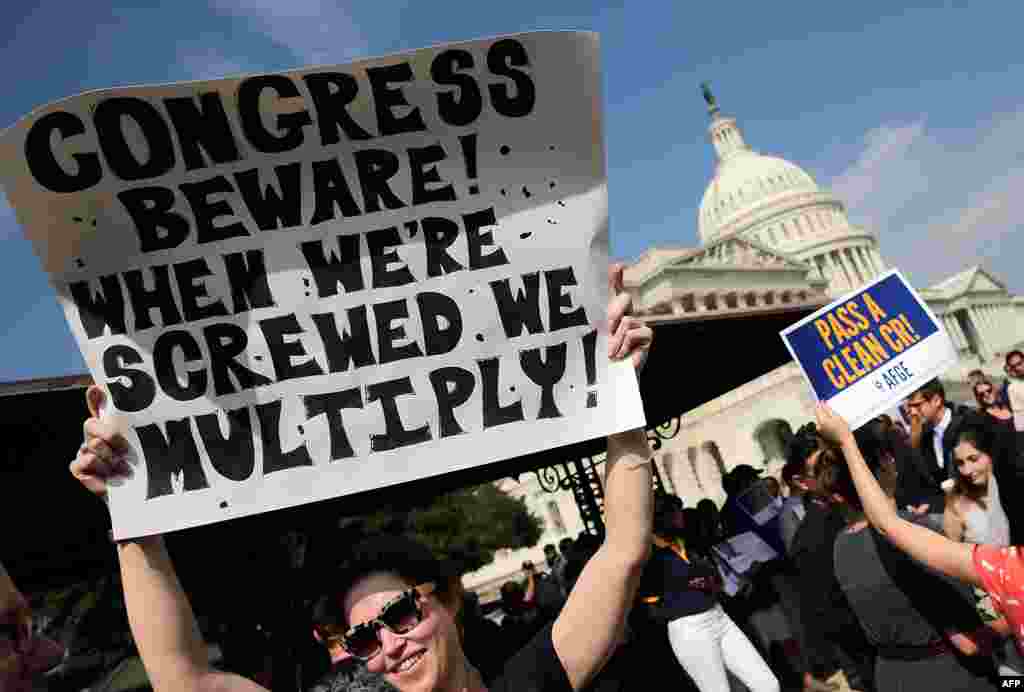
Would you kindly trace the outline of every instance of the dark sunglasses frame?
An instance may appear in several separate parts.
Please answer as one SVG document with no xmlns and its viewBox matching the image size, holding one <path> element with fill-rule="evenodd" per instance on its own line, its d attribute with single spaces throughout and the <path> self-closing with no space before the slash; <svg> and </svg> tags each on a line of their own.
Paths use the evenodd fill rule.
<svg viewBox="0 0 1024 692">
<path fill-rule="evenodd" d="M 435 591 L 433 582 L 419 585 L 400 594 L 386 603 L 380 610 L 377 617 L 353 626 L 342 632 L 335 626 L 324 624 L 317 626 L 326 645 L 338 643 L 349 655 L 364 662 L 370 660 L 379 654 L 383 646 L 380 636 L 380 629 L 385 628 L 397 635 L 405 635 L 421 623 L 424 616 L 420 601 Z M 407 628 L 400 629 L 388 623 L 388 612 L 401 605 L 410 606 L 416 622 Z M 370 630 L 376 645 L 371 653 L 361 655 L 356 652 L 357 646 L 355 638 Z"/>
</svg>

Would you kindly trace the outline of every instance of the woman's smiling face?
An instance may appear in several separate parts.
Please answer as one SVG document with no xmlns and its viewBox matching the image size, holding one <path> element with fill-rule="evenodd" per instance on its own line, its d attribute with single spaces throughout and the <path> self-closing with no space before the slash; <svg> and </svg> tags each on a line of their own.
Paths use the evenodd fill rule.
<svg viewBox="0 0 1024 692">
<path fill-rule="evenodd" d="M 992 467 L 991 457 L 978 449 L 970 442 L 965 440 L 959 443 L 954 450 L 954 457 L 957 470 L 970 485 L 983 486 L 988 483 Z"/>
<path fill-rule="evenodd" d="M 443 692 L 452 688 L 465 667 L 453 612 L 434 595 L 422 597 L 419 602 L 423 619 L 407 633 L 398 635 L 381 626 L 378 633 L 382 648 L 366 664 L 370 671 L 383 674 L 392 685 L 402 692 Z M 379 617 L 382 608 L 414 586 L 397 575 L 389 573 L 375 573 L 359 579 L 346 594 L 344 604 L 347 621 L 351 627 Z"/>
</svg>

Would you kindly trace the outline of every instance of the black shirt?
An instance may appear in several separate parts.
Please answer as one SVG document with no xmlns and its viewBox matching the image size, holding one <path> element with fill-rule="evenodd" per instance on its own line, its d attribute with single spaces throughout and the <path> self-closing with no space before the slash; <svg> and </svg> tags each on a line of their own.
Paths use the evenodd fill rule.
<svg viewBox="0 0 1024 692">
<path fill-rule="evenodd" d="M 346 659 L 333 665 L 330 670 L 308 692 L 398 692 L 382 675 L 368 671 L 364 665 L 355 659 Z"/>
<path fill-rule="evenodd" d="M 898 473 L 897 479 L 896 498 L 898 507 L 903 508 L 909 505 L 916 507 L 922 504 L 929 504 L 929 513 L 941 514 L 945 507 L 945 495 L 941 488 L 941 480 L 937 478 L 929 462 L 919 449 L 915 449 L 894 430 L 887 432 L 888 440 L 893 452 Z"/>
<path fill-rule="evenodd" d="M 834 508 L 804 497 L 806 514 L 793 540 L 791 558 L 796 574 L 796 581 L 799 587 L 800 615 L 806 636 L 805 646 L 807 663 L 816 675 L 831 674 L 835 669 L 835 648 L 838 642 L 855 643 L 864 637 L 835 577 L 833 551 L 835 540 L 847 523 Z"/>
<path fill-rule="evenodd" d="M 552 638 L 553 623 L 545 627 L 505 665 L 503 672 L 489 685 L 489 692 L 572 692 L 572 687 L 567 674 L 555 651 Z"/>
<path fill-rule="evenodd" d="M 710 588 L 711 583 L 719 577 L 717 567 L 709 561 L 700 557 L 693 552 L 688 552 L 686 561 L 670 547 L 660 546 L 654 548 L 651 558 L 645 567 L 639 588 L 638 595 L 642 602 L 655 607 L 659 619 L 665 622 L 708 611 L 718 603 Z M 703 580 L 704 585 L 700 585 L 694 580 Z"/>
<path fill-rule="evenodd" d="M 993 471 L 998 485 L 1000 500 L 1009 520 L 1012 545 L 1019 545 L 1024 542 L 1024 505 L 1018 501 L 1024 491 L 1024 433 L 1020 433 L 1015 430 L 1013 419 L 998 419 L 986 413 L 985 417 L 993 431 L 995 438 L 995 448 L 992 455 Z"/>
</svg>

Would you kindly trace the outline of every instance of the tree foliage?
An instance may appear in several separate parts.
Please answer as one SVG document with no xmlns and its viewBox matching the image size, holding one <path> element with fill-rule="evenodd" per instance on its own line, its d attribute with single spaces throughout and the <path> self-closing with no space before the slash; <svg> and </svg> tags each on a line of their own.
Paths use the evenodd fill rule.
<svg viewBox="0 0 1024 692">
<path fill-rule="evenodd" d="M 366 528 L 372 531 L 401 532 L 423 543 L 432 549 L 437 557 L 459 563 L 466 572 L 473 571 L 493 562 L 495 551 L 507 548 L 514 549 L 536 546 L 543 532 L 543 521 L 529 512 L 524 500 L 510 496 L 491 484 L 461 489 L 435 498 L 421 506 L 400 511 L 382 511 L 366 518 Z"/>
</svg>

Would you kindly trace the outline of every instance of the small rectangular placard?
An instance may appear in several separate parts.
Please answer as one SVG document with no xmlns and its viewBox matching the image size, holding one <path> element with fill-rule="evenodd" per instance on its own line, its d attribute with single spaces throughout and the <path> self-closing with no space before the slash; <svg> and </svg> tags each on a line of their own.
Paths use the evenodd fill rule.
<svg viewBox="0 0 1024 692">
<path fill-rule="evenodd" d="M 870 284 L 836 301 L 780 333 L 785 344 L 801 368 L 808 383 L 818 400 L 826 402 L 856 429 L 956 363 L 956 350 L 941 323 L 899 272 L 892 270 Z"/>
</svg>

